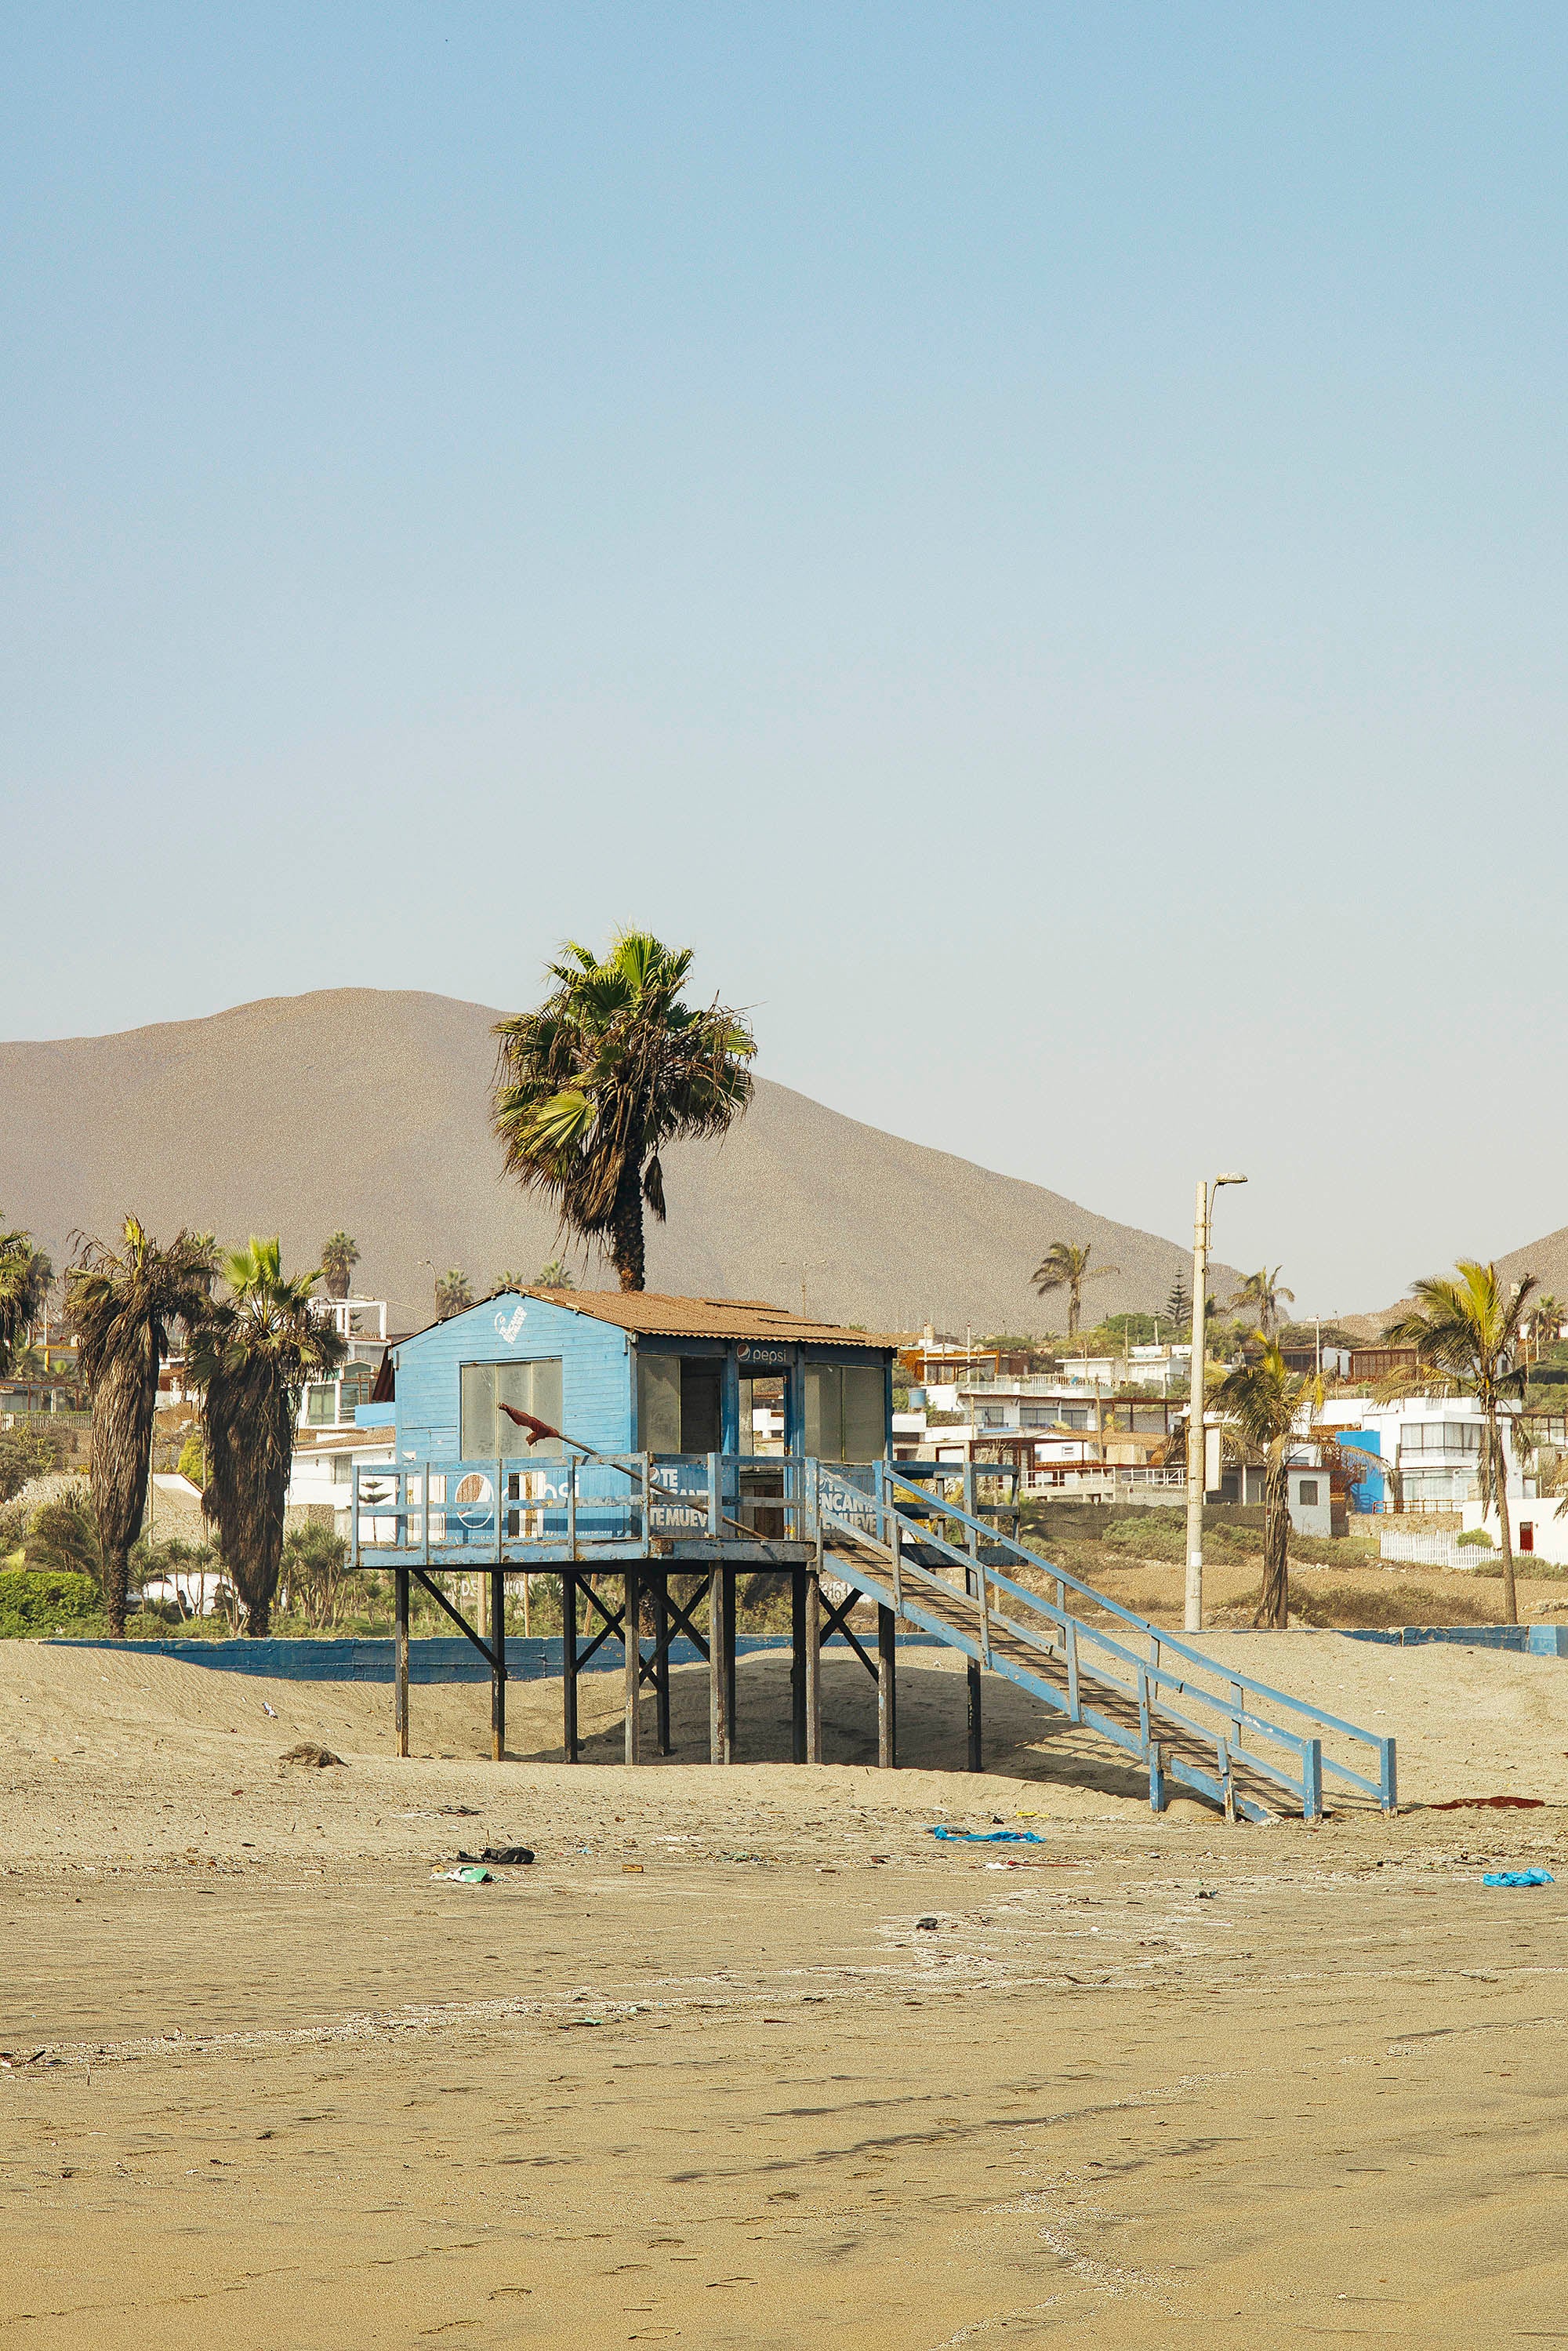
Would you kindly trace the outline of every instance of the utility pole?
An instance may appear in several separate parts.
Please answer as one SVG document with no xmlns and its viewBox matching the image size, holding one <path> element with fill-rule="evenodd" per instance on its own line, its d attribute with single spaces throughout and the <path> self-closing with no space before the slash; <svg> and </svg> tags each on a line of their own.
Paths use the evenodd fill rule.
<svg viewBox="0 0 1568 2351">
<path fill-rule="evenodd" d="M 1187 1438 L 1186 1516 L 1186 1562 L 1183 1628 L 1190 1633 L 1203 1629 L 1203 1524 L 1207 1452 L 1205 1408 L 1205 1368 L 1207 1261 L 1211 1235 L 1212 1197 L 1221 1185 L 1246 1183 L 1246 1176 L 1233 1174 L 1218 1176 L 1212 1186 L 1201 1179 L 1197 1184 L 1195 1207 L 1193 1307 L 1190 1399 Z"/>
</svg>

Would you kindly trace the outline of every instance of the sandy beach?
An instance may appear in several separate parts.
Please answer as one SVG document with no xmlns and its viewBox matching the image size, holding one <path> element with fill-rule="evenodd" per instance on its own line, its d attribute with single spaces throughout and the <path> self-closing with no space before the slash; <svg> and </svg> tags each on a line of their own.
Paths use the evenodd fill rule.
<svg viewBox="0 0 1568 2351">
<path fill-rule="evenodd" d="M 556 1761 L 558 1688 L 513 1687 L 510 1762 L 488 1764 L 484 1689 L 415 1689 L 413 1759 L 395 1761 L 384 1687 L 272 1682 L 119 1654 L 8 1643 L 0 1651 L 5 2196 L 0 2346 L 225 2346 L 672 2343 L 931 2351 L 974 2341 L 1100 2346 L 1485 2343 L 1552 2339 L 1564 2286 L 1563 1900 L 1568 1883 L 1568 1670 L 1556 1661 L 1290 1634 L 1268 1644 L 1277 1678 L 1398 1735 L 1405 1813 L 1232 1829 L 1186 1800 L 1158 1821 L 1117 1764 L 1011 1693 L 993 1693 L 985 1775 L 963 1773 L 963 1678 L 932 1658 L 901 1675 L 902 1771 L 876 1772 L 870 1682 L 838 1660 L 827 1674 L 828 1769 L 789 1767 L 782 1661 L 742 1664 L 743 1764 L 615 1764 L 615 1677 L 587 1683 L 590 1761 Z M 477 1887 L 433 1878 L 460 1850 L 518 1841 L 538 1858 Z M 676 1744 L 700 1755 L 706 1695 L 695 1672 L 675 1693 Z M 933 1839 L 931 1826 L 1030 1829 L 1041 1844 L 990 1847 Z M 1561 1882 L 1530 1893 L 1482 1889 L 1490 1866 L 1545 1865 Z M 1448 1798 L 1502 1792 L 1546 1799 L 1536 1811 L 1430 1811 Z M 346 1766 L 311 1771 L 277 1761 L 298 1740 L 325 1743 Z"/>
</svg>

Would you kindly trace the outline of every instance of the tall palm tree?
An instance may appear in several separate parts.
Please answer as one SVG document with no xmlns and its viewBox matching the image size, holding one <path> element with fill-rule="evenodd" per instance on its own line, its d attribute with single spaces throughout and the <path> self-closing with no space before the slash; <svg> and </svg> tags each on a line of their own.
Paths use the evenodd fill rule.
<svg viewBox="0 0 1568 2351">
<path fill-rule="evenodd" d="M 53 1267 L 47 1256 L 35 1246 L 30 1233 L 19 1228 L 0 1233 L 0 1375 L 9 1372 L 26 1332 L 41 1310 L 53 1279 Z"/>
<path fill-rule="evenodd" d="M 443 1322 L 472 1307 L 476 1301 L 472 1284 L 466 1273 L 461 1268 L 451 1268 L 438 1277 L 435 1287 L 435 1301 L 437 1319 Z"/>
<path fill-rule="evenodd" d="M 340 1301 L 349 1296 L 352 1268 L 360 1261 L 361 1253 L 353 1238 L 340 1228 L 329 1237 L 320 1249 L 321 1275 L 330 1297 Z"/>
<path fill-rule="evenodd" d="M 556 989 L 538 1010 L 501 1022 L 492 1117 L 508 1173 L 557 1204 L 562 1229 L 605 1246 L 624 1291 L 644 1288 L 643 1205 L 662 1222 L 666 1213 L 661 1151 L 672 1139 L 722 1134 L 751 1098 L 754 1040 L 737 1013 L 716 1003 L 694 1009 L 679 998 L 693 960 L 691 949 L 671 950 L 645 932 L 619 933 L 605 960 L 574 942 L 549 970 Z"/>
<path fill-rule="evenodd" d="M 345 1342 L 311 1306 L 311 1295 L 320 1271 L 288 1278 L 282 1270 L 278 1239 L 252 1238 L 247 1249 L 225 1253 L 221 1269 L 230 1294 L 212 1306 L 193 1335 L 190 1370 L 193 1381 L 203 1392 L 210 1472 L 203 1506 L 216 1527 L 224 1564 L 245 1608 L 246 1634 L 265 1638 L 281 1566 L 287 1491 L 301 1392 L 308 1382 L 332 1373 L 345 1357 Z"/>
<path fill-rule="evenodd" d="M 158 1246 L 135 1217 L 126 1216 L 120 1251 L 78 1235 L 78 1256 L 66 1275 L 66 1309 L 78 1338 L 80 1367 L 90 1393 L 92 1412 L 90 1490 L 103 1559 L 105 1611 L 111 1634 L 124 1632 L 130 1551 L 140 1531 L 145 1511 L 159 1371 L 178 1324 L 193 1331 L 208 1312 L 216 1257 L 211 1236 L 182 1228 L 166 1249 Z"/>
<path fill-rule="evenodd" d="M 1116 1276 L 1120 1270 L 1112 1266 L 1098 1266 L 1090 1270 L 1091 1245 L 1054 1240 L 1032 1277 L 1039 1296 L 1066 1287 L 1069 1303 L 1067 1336 L 1076 1336 L 1080 1327 L 1082 1287 L 1085 1281 Z"/>
<path fill-rule="evenodd" d="M 1275 1337 L 1281 1325 L 1280 1307 L 1281 1300 L 1295 1303 L 1294 1292 L 1280 1284 L 1281 1266 L 1271 1270 L 1265 1266 L 1244 1279 L 1228 1302 L 1231 1310 L 1251 1310 L 1255 1312 L 1259 1330 L 1266 1343 Z"/>
<path fill-rule="evenodd" d="M 1526 1305 L 1538 1285 L 1533 1274 L 1512 1285 L 1500 1280 L 1495 1263 L 1458 1259 L 1454 1275 L 1424 1279 L 1412 1284 L 1412 1306 L 1387 1327 L 1384 1335 L 1391 1344 L 1414 1347 L 1427 1393 L 1471 1395 L 1479 1406 L 1485 1426 L 1479 1479 L 1483 1506 L 1498 1510 L 1503 1560 L 1503 1596 L 1507 1622 L 1518 1622 L 1505 1448 L 1501 1430 L 1502 1406 L 1522 1402 L 1528 1381 L 1524 1329 Z"/>
</svg>

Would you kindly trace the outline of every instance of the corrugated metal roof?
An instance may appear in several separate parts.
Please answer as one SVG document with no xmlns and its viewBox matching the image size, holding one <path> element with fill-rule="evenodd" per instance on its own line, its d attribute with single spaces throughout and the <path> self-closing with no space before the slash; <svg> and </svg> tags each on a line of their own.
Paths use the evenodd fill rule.
<svg viewBox="0 0 1568 2351">
<path fill-rule="evenodd" d="M 644 1291 L 594 1291 L 535 1289 L 523 1293 L 613 1324 L 633 1333 L 648 1335 L 776 1341 L 890 1349 L 898 1343 L 892 1336 L 809 1320 L 763 1301 L 679 1297 Z"/>
</svg>

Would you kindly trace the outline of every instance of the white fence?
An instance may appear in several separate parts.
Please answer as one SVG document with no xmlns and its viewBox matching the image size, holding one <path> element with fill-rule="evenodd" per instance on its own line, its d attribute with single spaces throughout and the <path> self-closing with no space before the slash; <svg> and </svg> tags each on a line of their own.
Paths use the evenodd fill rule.
<svg viewBox="0 0 1568 2351">
<path fill-rule="evenodd" d="M 1380 1560 L 1385 1563 L 1415 1564 L 1433 1568 L 1474 1571 L 1493 1556 L 1488 1548 L 1471 1543 L 1462 1544 L 1458 1533 L 1450 1530 L 1422 1531 L 1385 1529 L 1380 1536 Z"/>
</svg>

